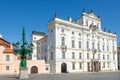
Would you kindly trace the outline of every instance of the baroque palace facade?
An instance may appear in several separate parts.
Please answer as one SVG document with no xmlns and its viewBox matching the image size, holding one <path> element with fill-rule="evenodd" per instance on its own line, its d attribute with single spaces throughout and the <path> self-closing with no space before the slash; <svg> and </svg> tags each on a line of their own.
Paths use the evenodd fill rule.
<svg viewBox="0 0 120 80">
<path fill-rule="evenodd" d="M 90 13 L 82 12 L 82 16 L 74 21 L 73 22 L 71 17 L 68 18 L 68 20 L 64 20 L 57 17 L 55 17 L 51 20 L 48 23 L 48 36 L 44 36 L 46 35 L 39 33 L 41 32 L 36 32 L 34 31 L 31 36 L 31 41 L 34 42 L 35 45 L 33 53 L 34 53 L 34 57 L 32 54 L 32 58 L 35 59 L 43 59 L 48 63 L 50 64 L 50 72 L 53 73 L 58 73 L 71 72 L 69 73 L 76 72 L 81 72 L 100 71 L 113 71 L 118 70 L 117 67 L 117 51 L 116 53 L 117 45 L 117 36 L 109 31 L 108 32 L 104 30 L 101 29 L 101 21 L 100 17 L 98 17 L 92 12 Z"/>
</svg>

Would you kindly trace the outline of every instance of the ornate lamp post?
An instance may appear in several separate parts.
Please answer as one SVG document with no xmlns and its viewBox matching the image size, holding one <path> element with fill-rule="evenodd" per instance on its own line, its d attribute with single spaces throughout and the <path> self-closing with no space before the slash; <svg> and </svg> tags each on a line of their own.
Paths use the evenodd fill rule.
<svg viewBox="0 0 120 80">
<path fill-rule="evenodd" d="M 28 54 L 32 53 L 32 50 L 33 44 L 28 45 L 26 41 L 25 40 L 25 31 L 23 27 L 22 38 L 22 42 L 21 46 L 19 42 L 18 42 L 14 44 L 13 42 L 13 47 L 14 51 L 18 53 L 19 54 L 21 58 L 20 63 L 19 73 L 19 77 L 20 79 L 24 79 L 29 78 L 28 73 L 27 65 L 26 58 Z"/>
</svg>

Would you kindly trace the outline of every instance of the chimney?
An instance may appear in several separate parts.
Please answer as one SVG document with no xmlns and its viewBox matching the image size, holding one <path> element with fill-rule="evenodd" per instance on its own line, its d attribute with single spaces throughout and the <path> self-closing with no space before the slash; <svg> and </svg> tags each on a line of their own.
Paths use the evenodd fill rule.
<svg viewBox="0 0 120 80">
<path fill-rule="evenodd" d="M 68 20 L 70 23 L 72 20 L 72 19 L 69 15 Z"/>
<path fill-rule="evenodd" d="M 2 38 L 2 34 L 0 34 L 0 38 Z"/>
</svg>

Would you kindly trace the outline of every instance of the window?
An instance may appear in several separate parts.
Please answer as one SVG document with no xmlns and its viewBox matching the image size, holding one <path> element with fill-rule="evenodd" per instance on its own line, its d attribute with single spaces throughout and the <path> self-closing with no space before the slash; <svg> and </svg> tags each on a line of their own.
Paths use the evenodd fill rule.
<svg viewBox="0 0 120 80">
<path fill-rule="evenodd" d="M 95 54 L 93 54 L 93 60 L 95 58 Z"/>
<path fill-rule="evenodd" d="M 107 45 L 107 51 L 109 51 L 109 47 Z"/>
<path fill-rule="evenodd" d="M 72 48 L 75 48 L 75 42 L 76 41 L 72 40 Z"/>
<path fill-rule="evenodd" d="M 115 54 L 113 54 L 113 60 L 115 60 Z"/>
<path fill-rule="evenodd" d="M 113 53 L 114 51 L 114 45 L 113 47 Z"/>
<path fill-rule="evenodd" d="M 74 31 L 72 31 L 72 35 L 74 35 Z"/>
<path fill-rule="evenodd" d="M 105 62 L 103 62 L 103 68 L 105 68 Z"/>
<path fill-rule="evenodd" d="M 82 69 L 82 63 L 79 63 L 79 69 Z"/>
<path fill-rule="evenodd" d="M 79 33 L 79 36 L 81 36 L 81 33 Z"/>
<path fill-rule="evenodd" d="M 86 26 L 88 26 L 88 20 L 86 20 Z"/>
<path fill-rule="evenodd" d="M 87 53 L 87 59 L 89 59 L 89 53 Z"/>
<path fill-rule="evenodd" d="M 94 49 L 94 42 L 92 42 L 92 49 Z"/>
<path fill-rule="evenodd" d="M 10 70 L 9 69 L 9 66 L 6 66 L 6 71 Z"/>
<path fill-rule="evenodd" d="M 107 65 L 108 63 L 108 68 L 110 68 L 110 63 L 108 61 Z"/>
<path fill-rule="evenodd" d="M 62 27 L 61 32 L 64 33 L 64 29 Z"/>
<path fill-rule="evenodd" d="M 103 60 L 105 60 L 105 55 L 103 53 Z"/>
<path fill-rule="evenodd" d="M 107 55 L 107 60 L 109 60 L 109 55 Z"/>
<path fill-rule="evenodd" d="M 104 44 L 103 46 L 103 52 L 104 50 Z"/>
<path fill-rule="evenodd" d="M 34 37 L 34 41 L 36 38 L 37 37 Z"/>
<path fill-rule="evenodd" d="M 75 70 L 75 63 L 72 63 L 72 69 Z"/>
<path fill-rule="evenodd" d="M 10 56 L 8 55 L 6 55 L 6 61 L 10 61 Z"/>
<path fill-rule="evenodd" d="M 65 52 L 62 52 L 62 59 L 65 59 Z"/>
<path fill-rule="evenodd" d="M 87 49 L 89 49 L 89 42 L 87 41 L 86 45 L 87 43 Z"/>
<path fill-rule="evenodd" d="M 98 59 L 100 59 L 100 54 L 98 54 Z"/>
<path fill-rule="evenodd" d="M 81 41 L 79 41 L 79 48 L 81 48 Z"/>
<path fill-rule="evenodd" d="M 51 52 L 50 60 L 51 59 L 53 59 L 53 52 Z"/>
<path fill-rule="evenodd" d="M 75 54 L 76 53 L 72 52 L 72 59 L 75 59 Z"/>
<path fill-rule="evenodd" d="M 100 43 L 98 43 L 98 50 L 100 50 Z"/>
<path fill-rule="evenodd" d="M 53 29 L 51 29 L 51 33 L 53 33 Z"/>
<path fill-rule="evenodd" d="M 80 52 L 79 55 L 79 59 L 82 59 L 82 56 Z"/>
<path fill-rule="evenodd" d="M 62 37 L 62 44 L 61 42 L 62 46 L 65 46 L 65 39 L 66 38 Z"/>
</svg>

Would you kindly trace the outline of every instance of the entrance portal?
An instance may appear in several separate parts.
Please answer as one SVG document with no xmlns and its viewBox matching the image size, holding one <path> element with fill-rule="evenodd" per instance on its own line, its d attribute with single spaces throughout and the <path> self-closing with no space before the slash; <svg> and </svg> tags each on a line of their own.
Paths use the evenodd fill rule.
<svg viewBox="0 0 120 80">
<path fill-rule="evenodd" d="M 92 71 L 96 71 L 94 72 L 99 71 L 99 62 L 97 61 L 92 61 Z"/>
<path fill-rule="evenodd" d="M 31 69 L 31 73 L 33 74 L 38 73 L 38 68 L 36 66 L 32 66 Z"/>
<path fill-rule="evenodd" d="M 62 63 L 61 66 L 61 72 L 63 73 L 67 73 L 67 64 L 66 63 Z"/>
</svg>

